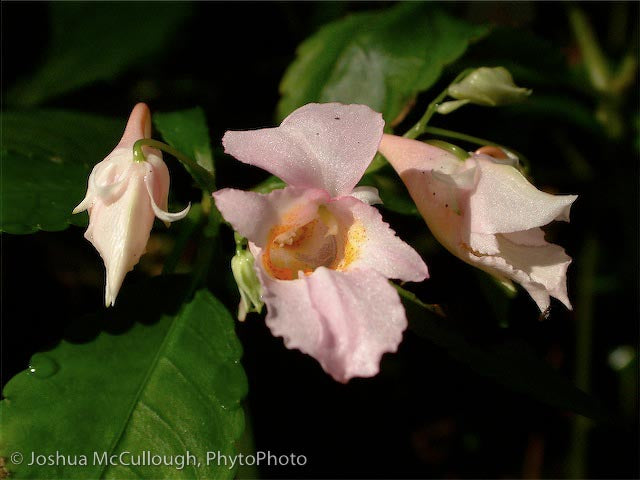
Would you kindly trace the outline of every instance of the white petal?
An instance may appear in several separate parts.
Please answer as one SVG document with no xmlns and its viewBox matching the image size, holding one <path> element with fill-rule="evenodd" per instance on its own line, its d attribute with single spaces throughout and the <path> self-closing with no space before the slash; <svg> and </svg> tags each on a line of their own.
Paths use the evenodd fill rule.
<svg viewBox="0 0 640 480">
<path fill-rule="evenodd" d="M 355 188 L 354 188 L 350 195 L 351 196 L 365 203 L 370 205 L 379 204 L 383 204 L 378 192 L 377 188 L 370 186 L 360 186 Z"/>
<path fill-rule="evenodd" d="M 156 203 L 151 185 L 152 181 L 152 175 L 150 172 L 144 179 L 145 184 L 148 192 L 152 208 L 155 215 L 161 220 L 165 222 L 172 222 L 180 220 L 184 218 L 188 213 L 190 209 L 190 202 L 186 208 L 179 212 L 171 213 L 160 208 Z"/>
<path fill-rule="evenodd" d="M 475 154 L 473 158 L 477 163 L 479 171 L 476 188 L 470 198 L 469 210 L 470 232 L 489 234 L 517 232 L 545 225 L 555 220 L 568 220 L 570 207 L 578 196 L 572 195 L 552 195 L 538 190 L 516 169 L 510 166 L 498 164 L 490 157 Z"/>
</svg>

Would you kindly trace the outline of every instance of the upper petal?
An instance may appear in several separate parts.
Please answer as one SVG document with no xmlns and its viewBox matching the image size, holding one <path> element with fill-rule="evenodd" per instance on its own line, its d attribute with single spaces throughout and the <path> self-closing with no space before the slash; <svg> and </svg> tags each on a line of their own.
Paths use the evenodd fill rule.
<svg viewBox="0 0 640 480">
<path fill-rule="evenodd" d="M 490 157 L 482 155 L 474 155 L 473 158 L 478 166 L 476 187 L 469 199 L 468 221 L 471 232 L 488 234 L 517 232 L 545 225 L 555 220 L 568 220 L 571 205 L 578 197 L 574 195 L 552 195 L 538 190 L 514 167 L 494 162 Z"/>
<path fill-rule="evenodd" d="M 428 269 L 421 257 L 413 248 L 399 238 L 382 217 L 377 209 L 352 197 L 344 197 L 330 203 L 327 207 L 338 217 L 343 225 L 350 225 L 347 242 L 349 249 L 346 255 L 345 269 L 371 268 L 386 277 L 408 281 L 421 281 L 428 277 Z"/>
<path fill-rule="evenodd" d="M 283 337 L 287 348 L 298 349 L 314 357 L 336 381 L 345 382 L 354 377 L 370 377 L 378 374 L 381 357 L 386 352 L 395 352 L 402 339 L 402 334 L 407 325 L 405 313 L 396 291 L 382 275 L 370 270 L 355 270 L 348 272 L 340 272 L 321 267 L 312 274 L 293 281 L 272 280 L 260 267 L 258 271 L 264 288 L 263 298 L 268 308 L 266 323 L 274 335 Z"/>
<path fill-rule="evenodd" d="M 405 172 L 410 170 L 427 171 L 432 170 L 447 174 L 453 173 L 460 167 L 461 162 L 455 155 L 440 148 L 415 140 L 387 134 L 384 134 L 379 146 L 379 150 L 402 178 Z"/>
<path fill-rule="evenodd" d="M 303 225 L 315 217 L 319 205 L 329 200 L 327 193 L 323 190 L 294 187 L 288 187 L 283 189 L 274 190 L 268 194 L 261 194 L 233 189 L 223 189 L 213 193 L 216 205 L 226 220 L 231 223 L 234 229 L 260 247 L 264 247 L 269 233 L 272 227 L 278 224 Z"/>
<path fill-rule="evenodd" d="M 308 104 L 292 112 L 279 127 L 248 131 L 227 131 L 223 139 L 225 151 L 243 162 L 260 167 L 281 178 L 290 185 L 319 188 L 326 190 L 333 197 L 349 194 L 361 177 L 376 153 L 383 132 L 384 122 L 382 115 L 363 105 L 345 105 L 337 103 L 322 104 Z"/>
</svg>

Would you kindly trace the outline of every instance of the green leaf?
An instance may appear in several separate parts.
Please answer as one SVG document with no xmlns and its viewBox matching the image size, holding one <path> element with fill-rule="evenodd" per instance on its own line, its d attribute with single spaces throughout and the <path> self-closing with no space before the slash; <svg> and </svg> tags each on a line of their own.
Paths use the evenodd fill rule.
<svg viewBox="0 0 640 480">
<path fill-rule="evenodd" d="M 383 115 L 388 124 L 398 117 L 406 106 L 417 94 L 430 88 L 438 79 L 444 67 L 453 62 L 463 54 L 470 43 L 482 38 L 489 31 L 483 26 L 476 26 L 450 16 L 428 3 L 406 2 L 385 10 L 355 14 L 327 25 L 299 46 L 296 59 L 286 72 L 280 87 L 282 97 L 278 105 L 278 115 L 281 119 L 297 108 L 309 102 L 337 102 L 366 104 Z"/>
<path fill-rule="evenodd" d="M 178 150 L 192 158 L 202 167 L 210 172 L 214 172 L 213 157 L 210 141 L 210 137 L 206 119 L 204 112 L 200 106 L 192 109 L 166 113 L 154 113 L 153 118 L 154 124 L 161 134 L 165 141 Z"/>
<path fill-rule="evenodd" d="M 420 216 L 417 207 L 407 191 L 405 186 L 400 180 L 391 167 L 388 164 L 374 171 L 376 173 L 366 173 L 358 184 L 362 186 L 370 186 L 375 187 L 378 191 L 384 207 L 391 211 L 405 215 Z"/>
<path fill-rule="evenodd" d="M 246 378 L 240 364 L 241 346 L 234 332 L 234 321 L 221 303 L 207 291 L 198 291 L 192 300 L 175 314 L 186 291 L 186 284 L 175 277 L 162 277 L 147 284 L 147 288 L 129 292 L 121 297 L 119 306 L 100 315 L 109 332 L 103 330 L 90 343 L 74 343 L 64 340 L 51 351 L 34 355 L 29 370 L 20 373 L 9 381 L 3 392 L 5 399 L 0 404 L 0 421 L 2 428 L 0 455 L 8 459 L 6 466 L 13 478 L 154 478 L 233 478 L 233 469 L 223 464 L 207 463 L 207 451 L 235 456 L 235 444 L 244 430 L 244 416 L 240 403 L 247 390 Z M 174 465 L 125 466 L 116 458 L 115 465 L 100 465 L 95 460 L 94 451 L 100 458 L 123 455 L 124 461 L 131 461 L 148 451 L 152 455 L 163 455 L 168 458 L 191 453 L 201 464 L 188 465 L 181 469 Z M 28 465 L 32 453 L 46 455 L 87 456 L 87 465 Z M 21 452 L 26 461 L 19 465 L 11 464 L 11 452 Z M 92 327 L 100 318 L 84 318 L 82 323 Z"/>
<path fill-rule="evenodd" d="M 265 194 L 269 193 L 274 190 L 279 189 L 286 188 L 287 184 L 279 178 L 275 176 L 270 176 L 251 189 L 253 191 L 259 193 Z"/>
<path fill-rule="evenodd" d="M 456 325 L 452 319 L 439 316 L 432 308 L 428 308 L 412 294 L 397 287 L 406 310 L 410 330 L 445 350 L 450 356 L 469 367 L 476 372 L 491 379 L 500 384 L 556 408 L 577 413 L 601 421 L 611 420 L 609 415 L 596 399 L 579 389 L 550 366 L 536 356 L 526 344 L 509 339 L 489 340 L 476 337 L 472 339 Z"/>
<path fill-rule="evenodd" d="M 49 99 L 99 81 L 112 78 L 128 69 L 137 62 L 143 61 L 162 50 L 178 27 L 191 11 L 190 5 L 183 3 L 160 2 L 156 3 L 134 2 L 107 3 L 101 2 L 54 2 L 50 4 L 51 10 L 52 32 L 47 56 L 43 64 L 32 77 L 19 82 L 6 96 L 9 103 L 26 106 L 35 105 Z"/>
<path fill-rule="evenodd" d="M 56 231 L 65 229 L 70 223 L 83 225 L 88 221 L 86 213 L 72 216 L 71 211 L 84 197 L 87 186 L 87 179 L 94 164 L 102 160 L 116 146 L 125 124 L 121 121 L 92 115 L 63 111 L 3 112 L 2 121 L 2 142 L 1 151 L 2 173 L 0 180 L 1 192 L 0 231 L 16 234 L 32 233 L 37 230 Z"/>
</svg>

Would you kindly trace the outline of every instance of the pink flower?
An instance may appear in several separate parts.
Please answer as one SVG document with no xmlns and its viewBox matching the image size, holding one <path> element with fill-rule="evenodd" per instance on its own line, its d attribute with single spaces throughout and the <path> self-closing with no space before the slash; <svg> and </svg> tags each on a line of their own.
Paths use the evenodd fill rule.
<svg viewBox="0 0 640 480">
<path fill-rule="evenodd" d="M 167 213 L 168 192 L 170 180 L 168 170 L 159 151 L 145 147 L 146 161 L 134 161 L 132 146 L 137 140 L 150 137 L 151 129 L 150 111 L 145 104 L 139 103 L 133 109 L 120 142 L 108 156 L 94 167 L 88 181 L 88 188 L 85 198 L 72 212 L 78 213 L 88 209 L 90 220 L 85 236 L 97 249 L 105 263 L 106 275 L 105 304 L 113 306 L 125 276 L 138 262 L 146 247 L 155 216 L 166 222 L 176 221 L 187 215 L 189 207 L 178 213 Z"/>
<path fill-rule="evenodd" d="M 384 134 L 379 150 L 400 175 L 428 226 L 439 242 L 460 259 L 487 272 L 508 285 L 513 280 L 525 287 L 542 312 L 548 311 L 551 295 L 571 309 L 566 287 L 566 272 L 571 260 L 561 247 L 546 242 L 541 227 L 555 220 L 568 221 L 570 208 L 577 195 L 551 195 L 538 190 L 507 160 L 503 160 L 476 153 L 464 162 L 446 151 L 418 141 Z"/>
<path fill-rule="evenodd" d="M 265 169 L 287 182 L 289 186 L 265 195 L 226 188 L 214 193 L 216 204 L 224 217 L 242 235 L 248 238 L 255 258 L 255 269 L 262 287 L 262 295 L 268 310 L 266 322 L 272 333 L 283 338 L 286 346 L 313 356 L 334 379 L 344 383 L 353 377 L 369 377 L 378 374 L 381 356 L 386 352 L 395 352 L 407 324 L 405 313 L 397 293 L 388 278 L 419 282 L 428 276 L 427 267 L 417 253 L 395 235 L 375 208 L 366 203 L 378 198 L 372 189 L 353 189 L 375 154 L 381 138 L 384 124 L 381 115 L 362 105 L 332 104 L 308 104 L 293 112 L 276 128 L 226 133 L 223 139 L 225 151 L 242 161 Z"/>
</svg>

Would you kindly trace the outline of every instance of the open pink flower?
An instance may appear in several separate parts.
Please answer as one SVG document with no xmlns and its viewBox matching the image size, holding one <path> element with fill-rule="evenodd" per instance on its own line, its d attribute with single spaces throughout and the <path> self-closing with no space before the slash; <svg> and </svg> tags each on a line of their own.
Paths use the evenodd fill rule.
<svg viewBox="0 0 640 480">
<path fill-rule="evenodd" d="M 150 111 L 145 104 L 139 103 L 133 109 L 120 142 L 108 156 L 94 167 L 89 178 L 86 196 L 72 213 L 78 213 L 88 209 L 90 220 L 85 236 L 97 249 L 105 263 L 106 275 L 105 304 L 109 306 L 114 304 L 125 276 L 138 262 L 146 247 L 155 216 L 166 222 L 178 221 L 188 213 L 189 207 L 178 213 L 167 213 L 169 182 L 169 173 L 159 151 L 145 147 L 146 161 L 134 161 L 132 146 L 138 139 L 149 138 L 151 131 Z"/>
<path fill-rule="evenodd" d="M 339 381 L 346 382 L 353 377 L 368 377 L 377 374 L 382 353 L 396 351 L 407 323 L 405 313 L 396 290 L 387 282 L 389 278 L 420 282 L 428 276 L 427 267 L 417 253 L 395 235 L 375 208 L 364 202 L 375 200 L 378 196 L 370 189 L 353 189 L 375 154 L 381 138 L 384 124 L 381 115 L 362 105 L 332 104 L 308 104 L 293 112 L 276 128 L 226 133 L 223 139 L 225 151 L 242 161 L 265 169 L 287 182 L 288 187 L 265 194 L 226 189 L 214 193 L 216 204 L 224 217 L 242 235 L 250 239 L 250 247 L 256 258 L 255 267 L 268 311 L 266 323 L 274 335 L 282 337 L 288 348 L 301 350 L 318 360 L 326 372 Z"/>
<path fill-rule="evenodd" d="M 460 259 L 489 273 L 508 284 L 513 280 L 525 287 L 542 312 L 548 310 L 551 295 L 571 309 L 566 287 L 566 272 L 571 260 L 561 247 L 546 242 L 541 227 L 555 220 L 568 221 L 570 207 L 577 197 L 573 195 L 551 195 L 538 190 L 507 160 L 500 160 L 484 154 L 474 154 L 464 162 L 448 152 L 422 142 L 385 134 L 380 145 L 380 151 L 400 175 L 428 226 L 439 242 Z"/>
</svg>

